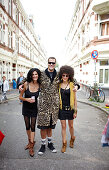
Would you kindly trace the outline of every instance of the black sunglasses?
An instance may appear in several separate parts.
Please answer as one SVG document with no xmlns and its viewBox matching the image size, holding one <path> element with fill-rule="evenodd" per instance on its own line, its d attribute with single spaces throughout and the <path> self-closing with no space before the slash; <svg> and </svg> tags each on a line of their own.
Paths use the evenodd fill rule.
<svg viewBox="0 0 109 170">
<path fill-rule="evenodd" d="M 48 62 L 48 64 L 53 64 L 54 66 L 55 62 Z"/>
<path fill-rule="evenodd" d="M 62 77 L 69 77 L 69 75 L 64 75 L 63 73 Z"/>
</svg>

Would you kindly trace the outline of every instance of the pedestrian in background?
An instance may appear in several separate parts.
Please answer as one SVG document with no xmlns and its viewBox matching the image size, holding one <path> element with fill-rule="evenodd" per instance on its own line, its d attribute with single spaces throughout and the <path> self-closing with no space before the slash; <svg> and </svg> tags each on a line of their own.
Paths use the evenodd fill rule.
<svg viewBox="0 0 109 170">
<path fill-rule="evenodd" d="M 14 78 L 13 81 L 13 89 L 16 89 L 17 88 L 17 84 Z"/>
<path fill-rule="evenodd" d="M 39 69 L 35 68 L 31 68 L 33 69 L 30 69 L 27 75 L 27 80 L 24 84 L 24 88 L 23 89 L 20 93 L 19 99 L 23 101 L 22 111 L 22 115 L 23 113 L 26 129 L 26 130 L 28 138 L 28 145 L 24 148 L 26 149 L 24 150 L 29 149 L 29 153 L 33 158 L 34 154 L 34 148 L 35 140 L 34 142 L 35 136 L 35 130 L 37 114 L 38 111 L 37 106 L 37 99 L 39 95 L 40 81 L 40 77 L 41 73 Z M 24 93 L 24 98 L 23 96 Z"/>
<path fill-rule="evenodd" d="M 17 89 L 19 89 L 19 86 L 21 82 L 25 79 L 23 75 L 23 72 L 20 72 L 20 77 L 18 77 L 17 82 Z M 22 100 L 20 100 L 20 104 L 22 104 Z M 20 94 L 20 89 L 19 92 Z"/>
<path fill-rule="evenodd" d="M 20 75 L 17 80 L 17 90 L 19 87 L 19 85 L 22 81 L 24 79 L 23 72 L 20 72 Z"/>
<path fill-rule="evenodd" d="M 2 90 L 2 99 L 0 100 L 4 101 L 2 100 L 7 101 L 7 97 L 6 94 L 9 89 L 9 84 L 8 79 L 7 81 L 5 76 L 3 76 L 2 79 L 3 79 Z"/>
<path fill-rule="evenodd" d="M 69 129 L 70 135 L 71 137 L 69 146 L 73 149 L 75 137 L 74 134 L 73 119 L 77 117 L 77 107 L 76 92 L 74 90 L 74 71 L 72 67 L 65 65 L 67 66 L 63 66 L 60 68 L 59 77 L 60 82 L 59 87 L 60 106 L 59 113 L 59 117 L 61 124 L 62 141 L 62 147 L 61 151 L 62 153 L 66 152 L 67 143 L 66 136 L 66 120 L 68 120 Z"/>
<path fill-rule="evenodd" d="M 2 93 L 2 85 L 3 83 L 0 79 L 0 93 Z"/>
</svg>

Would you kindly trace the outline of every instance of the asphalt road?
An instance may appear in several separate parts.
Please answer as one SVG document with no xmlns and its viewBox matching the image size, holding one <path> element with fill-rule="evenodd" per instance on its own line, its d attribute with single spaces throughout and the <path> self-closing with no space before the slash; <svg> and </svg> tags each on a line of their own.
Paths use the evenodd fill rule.
<svg viewBox="0 0 109 170">
<path fill-rule="evenodd" d="M 33 158 L 30 157 L 27 150 L 25 152 L 24 147 L 27 143 L 27 138 L 25 130 L 24 122 L 23 117 L 21 113 L 21 106 L 18 99 L 13 99 L 8 103 L 0 104 L 0 130 L 6 135 L 0 148 L 0 170 L 109 170 L 109 147 L 101 148 L 101 137 L 105 124 L 107 120 L 107 116 L 104 112 L 93 107 L 85 104 L 78 103 L 78 115 L 77 120 L 76 118 L 74 122 L 75 134 L 76 138 L 74 147 L 72 150 L 68 145 L 66 153 L 61 153 L 61 144 L 62 146 L 61 137 L 61 128 L 59 120 L 56 127 L 53 131 L 53 141 L 57 150 L 57 153 L 51 153 L 47 148 L 45 154 L 40 157 L 37 153 L 40 147 L 40 131 L 36 128 L 36 134 L 35 138 L 36 142 L 35 149 L 35 154 Z M 67 127 L 67 141 L 69 146 L 70 135 Z"/>
</svg>

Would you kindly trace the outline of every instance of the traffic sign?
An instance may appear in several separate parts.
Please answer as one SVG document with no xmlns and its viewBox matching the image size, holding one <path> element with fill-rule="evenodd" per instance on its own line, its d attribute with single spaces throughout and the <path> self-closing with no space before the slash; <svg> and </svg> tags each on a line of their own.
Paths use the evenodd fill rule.
<svg viewBox="0 0 109 170">
<path fill-rule="evenodd" d="M 91 56 L 93 59 L 97 59 L 98 57 L 98 51 L 97 50 L 93 50 L 91 54 Z"/>
</svg>

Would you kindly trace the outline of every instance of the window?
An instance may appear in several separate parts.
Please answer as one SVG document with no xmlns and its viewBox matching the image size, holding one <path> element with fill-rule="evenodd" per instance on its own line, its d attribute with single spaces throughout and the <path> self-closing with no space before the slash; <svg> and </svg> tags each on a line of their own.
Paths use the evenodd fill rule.
<svg viewBox="0 0 109 170">
<path fill-rule="evenodd" d="M 101 83 L 108 84 L 109 82 L 109 69 L 100 69 L 99 72 L 99 83 Z"/>
<path fill-rule="evenodd" d="M 15 38 L 16 44 L 16 50 L 18 53 L 19 49 L 19 39 L 16 35 L 16 40 Z"/>
<path fill-rule="evenodd" d="M 108 36 L 109 34 L 109 14 L 103 14 L 105 15 L 100 15 L 100 35 L 103 36 Z"/>
<path fill-rule="evenodd" d="M 80 68 L 82 68 L 82 64 L 80 64 Z"/>
<path fill-rule="evenodd" d="M 0 2 L 3 6 L 4 4 L 4 0 L 0 0 Z"/>
<path fill-rule="evenodd" d="M 19 21 L 19 12 L 17 8 L 16 10 L 16 21 L 17 25 Z"/>
<path fill-rule="evenodd" d="M 8 37 L 9 48 L 12 48 L 12 32 L 10 31 L 9 30 Z"/>
<path fill-rule="evenodd" d="M 5 27 L 3 23 L 0 23 L 0 42 L 3 43 L 4 43 L 4 39 L 5 31 L 4 29 Z"/>
<path fill-rule="evenodd" d="M 99 76 L 99 83 L 103 83 L 103 69 L 100 69 Z"/>
<path fill-rule="evenodd" d="M 109 61 L 107 60 L 102 60 L 104 61 L 100 61 L 100 66 L 102 66 L 109 65 Z"/>
<path fill-rule="evenodd" d="M 3 6 L 4 4 L 4 0 L 0 0 L 0 2 Z"/>
<path fill-rule="evenodd" d="M 109 71 L 108 69 L 105 69 L 105 72 L 104 83 L 108 83 Z"/>
<path fill-rule="evenodd" d="M 12 2 L 11 1 L 13 0 L 9 0 L 9 14 L 11 17 L 12 13 Z"/>
</svg>

